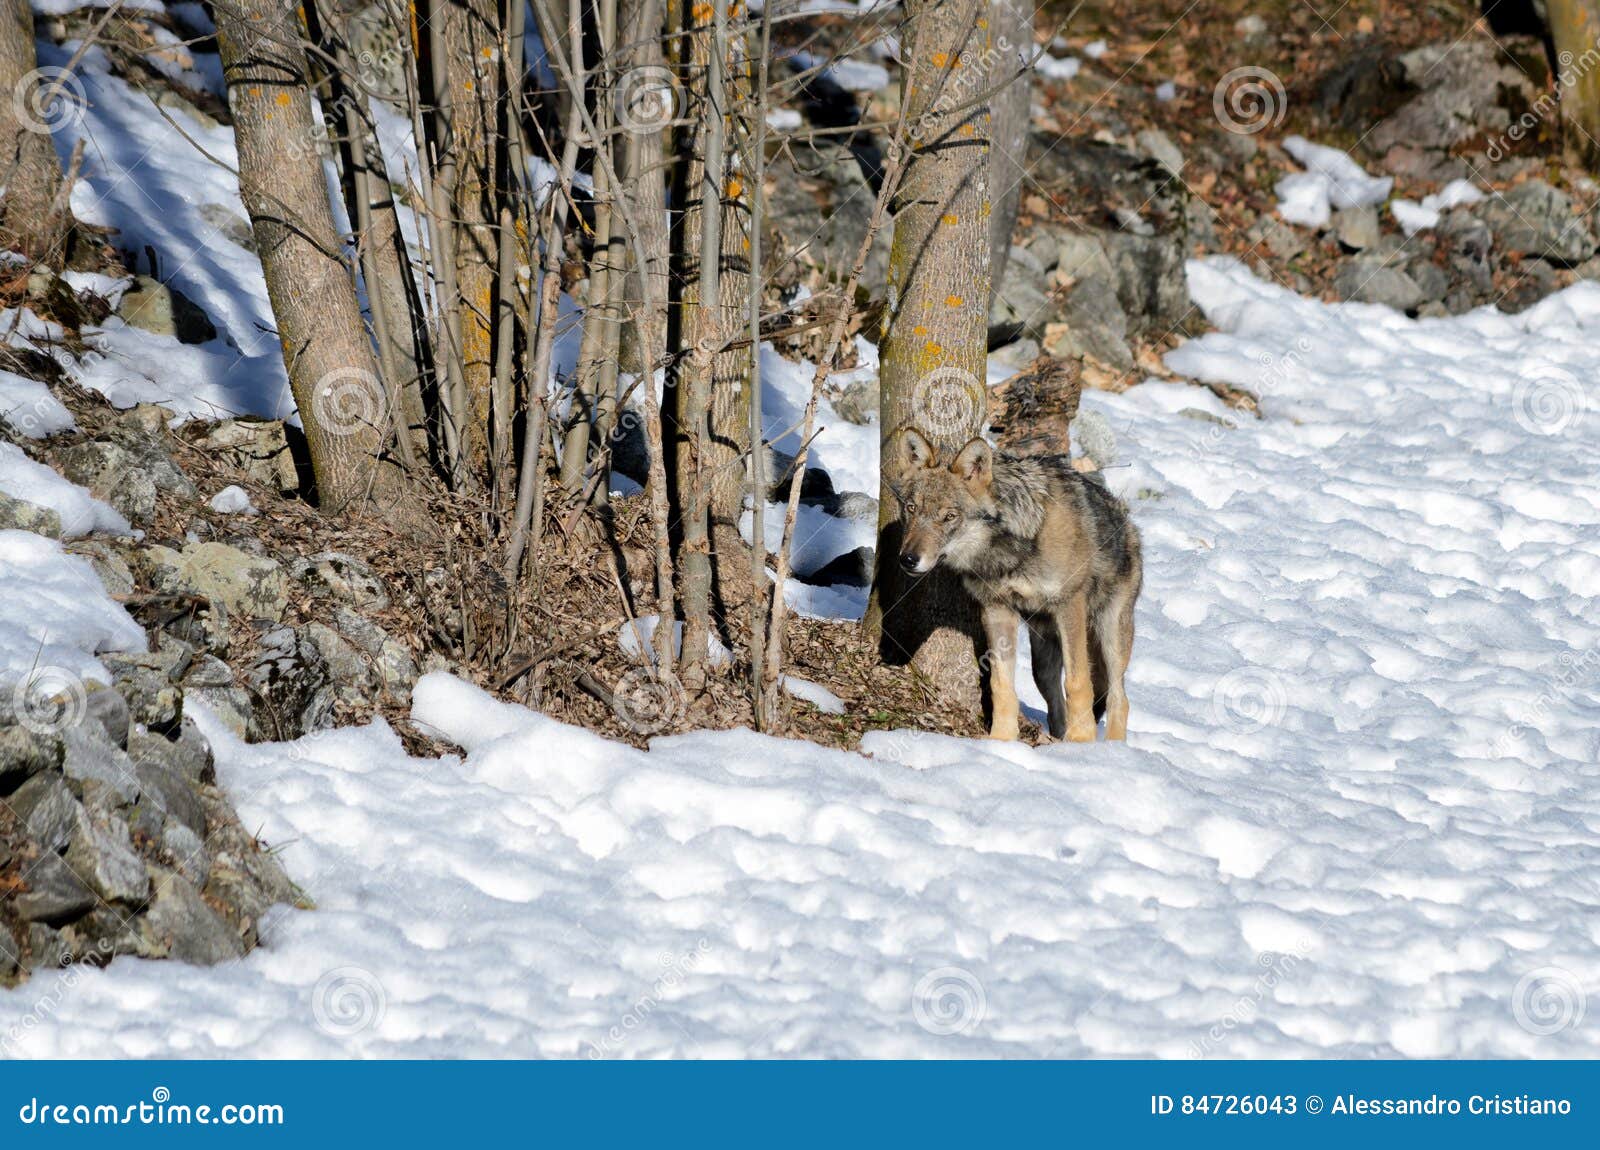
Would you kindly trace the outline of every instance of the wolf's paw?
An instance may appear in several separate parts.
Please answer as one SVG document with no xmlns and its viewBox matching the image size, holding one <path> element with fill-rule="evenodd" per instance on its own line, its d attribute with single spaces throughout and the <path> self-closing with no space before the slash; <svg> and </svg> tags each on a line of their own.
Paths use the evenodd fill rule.
<svg viewBox="0 0 1600 1150">
<path fill-rule="evenodd" d="M 1096 741 L 1097 727 L 1092 723 L 1087 725 L 1075 724 L 1069 725 L 1067 733 L 1067 741 L 1082 743 L 1087 742 L 1091 743 Z"/>
<path fill-rule="evenodd" d="M 995 741 L 1018 741 L 1020 737 L 1020 728 L 1016 725 L 993 727 L 984 738 Z"/>
</svg>

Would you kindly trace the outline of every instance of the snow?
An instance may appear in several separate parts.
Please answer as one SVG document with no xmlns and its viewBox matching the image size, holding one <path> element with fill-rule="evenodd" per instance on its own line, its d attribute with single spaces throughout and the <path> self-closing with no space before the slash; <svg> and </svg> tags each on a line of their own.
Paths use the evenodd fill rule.
<svg viewBox="0 0 1600 1150">
<path fill-rule="evenodd" d="M 1176 98 L 1177 91 L 1176 83 L 1172 81 L 1165 81 L 1157 85 L 1154 91 L 1155 98 L 1162 102 L 1169 102 Z"/>
<path fill-rule="evenodd" d="M 1449 182 L 1437 193 L 1425 195 L 1420 203 L 1408 199 L 1398 198 L 1390 203 L 1390 209 L 1407 236 L 1437 226 L 1443 211 L 1456 206 L 1480 202 L 1485 194 L 1468 180 L 1457 179 Z"/>
<path fill-rule="evenodd" d="M 10 704 L 12 693 L 45 673 L 109 684 L 112 677 L 94 655 L 103 651 L 142 651 L 146 648 L 145 633 L 120 604 L 110 598 L 87 559 L 66 553 L 59 542 L 23 531 L 0 529 L 0 584 L 6 591 L 0 598 L 0 689 Z M 0 1016 L 7 1014 L 10 1003 L 0 994 Z"/>
<path fill-rule="evenodd" d="M 870 92 L 881 91 L 890 85 L 890 76 L 884 65 L 848 57 L 826 59 L 804 51 L 799 51 L 792 54 L 791 61 L 796 68 L 805 71 L 820 68 L 821 74 L 849 92 Z"/>
<path fill-rule="evenodd" d="M 1084 55 L 1092 59 L 1100 59 L 1105 55 L 1109 47 L 1107 41 L 1100 39 L 1087 44 L 1083 49 Z"/>
<path fill-rule="evenodd" d="M 79 979 L 42 1020 L 27 988 L 0 994 L 0 1034 L 22 1056 L 1169 1056 L 1595 1056 L 1596 1030 L 1541 1020 L 1547 990 L 1580 996 L 1600 978 L 1594 908 L 1600 703 L 1594 690 L 1600 506 L 1593 484 L 1600 286 L 1581 283 L 1514 317 L 1489 311 L 1414 321 L 1383 307 L 1304 300 L 1219 257 L 1189 264 L 1191 293 L 1218 330 L 1168 353 L 1172 370 L 1257 391 L 1264 418 L 1223 410 L 1208 392 L 1165 381 L 1083 398 L 1115 428 L 1131 464 L 1106 475 L 1131 501 L 1145 538 L 1146 582 L 1129 685 L 1134 707 L 1128 744 L 1029 746 L 874 731 L 852 752 L 736 731 L 658 738 L 641 751 L 541 716 L 438 673 L 417 684 L 413 720 L 464 748 L 464 757 L 414 758 L 382 721 L 282 744 L 244 745 L 197 705 L 225 787 L 319 908 L 273 912 L 261 948 L 240 963 L 205 969 L 123 959 Z M 0 577 L 30 598 L 0 622 L 24 630 L 0 649 L 30 657 L 49 621 L 52 662 L 143 638 L 116 604 L 61 593 L 59 544 L 0 532 Z M 1188 408 L 1229 415 L 1233 427 L 1183 417 Z"/>
<path fill-rule="evenodd" d="M 0 420 L 23 436 L 36 439 L 72 429 L 75 425 L 72 416 L 45 384 L 0 369 Z"/>
<path fill-rule="evenodd" d="M 781 681 L 783 690 L 794 697 L 810 703 L 820 711 L 829 714 L 845 714 L 847 704 L 834 693 L 825 687 L 812 681 L 789 675 L 784 675 Z"/>
<path fill-rule="evenodd" d="M 1048 79 L 1066 81 L 1073 79 L 1079 72 L 1082 62 L 1076 57 L 1059 58 L 1048 54 L 1040 54 L 1033 64 L 1037 72 Z"/>
<path fill-rule="evenodd" d="M 639 664 L 651 665 L 655 663 L 654 649 L 651 645 L 659 620 L 659 615 L 646 615 L 623 623 L 618 630 L 618 645 L 623 654 Z M 712 666 L 725 666 L 731 661 L 731 652 L 713 635 L 707 635 L 707 658 Z M 673 657 L 681 656 L 684 623 L 674 621 L 673 626 Z"/>
<path fill-rule="evenodd" d="M 131 529 L 122 515 L 81 488 L 69 482 L 51 468 L 31 460 L 18 446 L 0 441 L 0 493 L 56 512 L 60 518 L 63 536 L 70 538 L 98 531 L 125 534 Z"/>
<path fill-rule="evenodd" d="M 236 485 L 228 485 L 217 492 L 209 502 L 210 509 L 225 514 L 257 515 L 260 511 L 251 503 L 247 491 Z"/>
<path fill-rule="evenodd" d="M 73 187 L 72 208 L 80 219 L 118 229 L 117 243 L 126 250 L 141 253 L 153 248 L 158 258 L 157 277 L 203 305 L 220 336 L 203 347 L 189 347 L 127 327 L 113 316 L 101 331 L 85 331 L 93 350 L 79 380 L 122 407 L 137 402 L 161 402 L 182 414 L 222 415 L 251 412 L 275 419 L 294 412 L 260 262 L 215 223 L 223 212 L 245 220 L 235 174 L 237 155 L 230 127 L 202 122 L 178 105 L 167 112 L 183 131 L 167 121 L 150 97 L 112 74 L 102 50 L 90 48 L 73 74 L 84 99 L 73 103 L 79 114 L 64 118 L 53 137 L 64 160 L 80 139 L 85 147 L 82 179 Z M 40 66 L 64 67 L 78 46 L 73 40 L 59 46 L 42 39 L 38 45 Z M 196 147 L 197 143 L 229 168 L 207 160 Z"/>
<path fill-rule="evenodd" d="M 1345 209 L 1383 203 L 1393 187 L 1393 177 L 1372 177 L 1346 153 L 1335 148 L 1315 144 L 1296 135 L 1284 139 L 1283 146 L 1307 171 L 1283 177 L 1276 186 L 1279 214 L 1288 222 L 1319 228 L 1328 224 L 1332 209 Z"/>
</svg>

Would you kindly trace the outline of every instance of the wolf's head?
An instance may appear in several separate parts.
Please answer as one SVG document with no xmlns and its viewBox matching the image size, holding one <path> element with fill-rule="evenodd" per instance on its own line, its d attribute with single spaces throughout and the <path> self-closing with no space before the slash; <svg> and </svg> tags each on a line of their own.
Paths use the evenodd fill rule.
<svg viewBox="0 0 1600 1150">
<path fill-rule="evenodd" d="M 993 459 L 989 445 L 979 437 L 969 441 L 948 464 L 941 462 L 930 440 L 912 427 L 897 432 L 888 445 L 889 484 L 899 503 L 902 534 L 899 559 L 902 569 L 913 576 L 926 574 L 942 562 L 961 570 L 985 550 L 992 535 L 994 508 L 991 493 Z"/>
</svg>

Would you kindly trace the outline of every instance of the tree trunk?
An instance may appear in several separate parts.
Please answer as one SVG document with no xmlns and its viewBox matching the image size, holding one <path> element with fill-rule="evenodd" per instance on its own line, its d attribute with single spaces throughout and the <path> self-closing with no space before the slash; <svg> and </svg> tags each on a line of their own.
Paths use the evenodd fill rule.
<svg viewBox="0 0 1600 1150">
<path fill-rule="evenodd" d="M 32 11 L 28 0 L 0 0 L 0 93 L 6 98 L 0 109 L 0 186 L 5 187 L 0 207 L 0 243 L 40 261 L 52 256 L 70 220 L 70 214 L 57 214 L 55 202 L 62 183 L 62 173 L 51 135 L 51 124 L 71 113 L 75 85 L 70 79 L 54 87 L 55 75 L 38 73 Z"/>
<path fill-rule="evenodd" d="M 627 284 L 622 300 L 623 314 L 631 319 L 622 331 L 621 366 L 632 373 L 647 370 L 660 350 L 642 347 L 641 332 L 666 330 L 666 314 L 639 315 L 645 298 L 666 302 L 669 294 L 669 230 L 666 203 L 666 174 L 663 130 L 679 111 L 678 89 L 665 65 L 662 47 L 663 17 L 661 0 L 620 0 L 618 16 L 618 57 L 621 70 L 611 114 L 624 132 L 617 163 L 623 196 L 631 206 L 644 257 L 641 263 L 629 249 Z M 652 278 L 648 293 L 639 279 L 644 274 Z"/>
<path fill-rule="evenodd" d="M 452 207 L 455 224 L 455 277 L 458 300 L 445 302 L 460 308 L 460 365 L 468 406 L 461 414 L 464 424 L 463 444 L 469 466 L 482 474 L 487 470 L 495 353 L 494 324 L 498 278 L 498 227 L 503 155 L 497 130 L 501 64 L 498 59 L 498 9 L 495 0 L 445 0 L 440 9 L 445 60 L 433 63 L 442 68 L 450 91 L 449 133 L 439 144 L 441 154 L 448 153 L 453 174 Z"/>
<path fill-rule="evenodd" d="M 1018 77 L 991 98 L 991 140 L 989 186 L 993 208 L 990 218 L 990 300 L 1001 288 L 1018 215 L 1025 168 L 1030 117 L 1031 74 Z M 996 62 L 986 82 L 995 83 L 1011 69 L 1017 69 L 1033 54 L 1032 6 L 1017 0 L 991 0 L 990 29 L 992 36 L 991 56 Z"/>
<path fill-rule="evenodd" d="M 1557 52 L 1556 75 L 1564 133 L 1564 149 L 1573 160 L 1592 167 L 1600 164 L 1600 0 L 1547 0 L 1547 19 L 1552 41 Z"/>
<path fill-rule="evenodd" d="M 315 129 L 306 63 L 294 10 L 272 0 L 228 0 L 215 6 L 219 46 L 235 128 L 241 197 L 251 218 L 292 392 L 304 425 L 319 501 L 325 510 L 341 510 L 367 497 L 379 479 L 380 453 L 392 420 L 363 321 L 351 271 L 344 262 L 319 155 L 310 145 Z"/>
<path fill-rule="evenodd" d="M 921 429 L 947 460 L 983 428 L 986 412 L 986 343 L 990 261 L 988 108 L 983 102 L 964 108 L 984 91 L 985 77 L 979 74 L 985 35 L 978 25 L 988 0 L 907 0 L 901 42 L 910 46 L 901 107 L 911 123 L 910 154 L 904 185 L 897 192 L 880 376 L 881 428 L 886 436 L 907 424 Z M 880 530 L 874 587 L 865 625 L 877 636 L 882 657 L 893 665 L 914 662 L 948 698 L 970 701 L 978 696 L 974 656 L 982 643 L 976 609 L 957 579 L 939 570 L 919 580 L 906 579 L 896 562 L 900 543 L 896 501 L 886 481 L 880 484 Z"/>
</svg>

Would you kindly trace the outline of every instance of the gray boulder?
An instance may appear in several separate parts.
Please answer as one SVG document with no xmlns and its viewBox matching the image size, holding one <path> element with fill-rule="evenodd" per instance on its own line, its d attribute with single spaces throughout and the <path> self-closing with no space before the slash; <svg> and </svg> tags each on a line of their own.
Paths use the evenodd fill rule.
<svg viewBox="0 0 1600 1150">
<path fill-rule="evenodd" d="M 180 551 L 164 546 L 152 547 L 139 554 L 139 560 L 152 584 L 160 591 L 193 593 L 220 603 L 228 611 L 249 618 L 280 620 L 287 605 L 287 578 L 280 564 L 270 557 L 254 555 L 238 547 L 219 542 L 201 542 L 187 545 Z"/>
<path fill-rule="evenodd" d="M 85 816 L 78 820 L 64 857 L 67 863 L 97 895 L 109 902 L 136 904 L 142 902 L 149 893 L 149 883 L 144 862 L 134 850 L 127 823 L 113 814 L 98 818 Z"/>
<path fill-rule="evenodd" d="M 1562 267 L 1578 266 L 1595 253 L 1596 241 L 1588 219 L 1579 214 L 1567 194 L 1541 180 L 1530 180 L 1501 195 L 1490 196 L 1472 207 L 1471 211 L 1491 229 L 1496 248 L 1506 252 L 1536 256 Z"/>
<path fill-rule="evenodd" d="M 92 908 L 96 901 L 95 895 L 66 862 L 52 852 L 46 852 L 21 870 L 23 889 L 9 898 L 10 905 L 22 922 L 58 925 L 77 917 Z"/>
<path fill-rule="evenodd" d="M 292 561 L 289 570 L 291 577 L 306 585 L 314 598 L 328 599 L 361 609 L 382 610 L 389 605 L 389 596 L 381 578 L 366 562 L 346 553 L 329 551 Z"/>
</svg>

